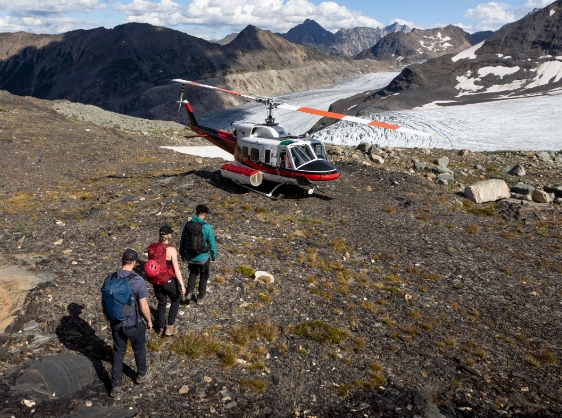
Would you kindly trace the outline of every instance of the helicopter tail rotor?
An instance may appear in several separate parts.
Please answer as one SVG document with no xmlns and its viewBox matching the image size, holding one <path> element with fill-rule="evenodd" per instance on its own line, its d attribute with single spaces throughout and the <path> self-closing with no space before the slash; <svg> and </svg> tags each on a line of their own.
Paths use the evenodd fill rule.
<svg viewBox="0 0 562 418">
<path fill-rule="evenodd" d="M 177 121 L 179 124 L 180 120 L 180 114 L 181 106 L 183 99 L 185 84 L 182 84 L 181 90 L 180 97 L 178 104 L 177 115 Z"/>
</svg>

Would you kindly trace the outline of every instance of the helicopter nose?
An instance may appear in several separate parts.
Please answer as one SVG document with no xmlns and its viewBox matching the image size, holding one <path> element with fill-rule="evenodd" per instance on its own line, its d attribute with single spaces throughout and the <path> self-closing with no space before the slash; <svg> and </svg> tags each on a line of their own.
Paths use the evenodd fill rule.
<svg viewBox="0 0 562 418">
<path fill-rule="evenodd" d="M 326 174 L 331 173 L 336 173 L 337 169 L 333 165 L 327 161 L 323 159 L 318 159 L 309 162 L 298 168 L 299 171 L 304 171 L 312 173 Z"/>
</svg>

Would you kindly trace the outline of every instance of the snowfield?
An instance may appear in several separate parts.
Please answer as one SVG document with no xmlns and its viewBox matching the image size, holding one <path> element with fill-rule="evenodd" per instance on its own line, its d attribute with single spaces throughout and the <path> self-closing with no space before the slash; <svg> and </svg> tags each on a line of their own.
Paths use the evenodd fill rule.
<svg viewBox="0 0 562 418">
<path fill-rule="evenodd" d="M 457 149 L 469 149 L 475 151 L 518 150 L 562 150 L 562 131 L 560 123 L 562 119 L 562 91 L 558 90 L 547 96 L 529 97 L 499 100 L 492 102 L 458 106 L 448 106 L 434 109 L 393 112 L 377 115 L 376 120 L 427 132 L 434 132 L 435 136 L 427 138 L 353 124 L 346 122 L 340 122 L 314 134 L 315 138 L 334 144 L 355 145 L 361 142 L 377 143 L 382 146 Z"/>
</svg>

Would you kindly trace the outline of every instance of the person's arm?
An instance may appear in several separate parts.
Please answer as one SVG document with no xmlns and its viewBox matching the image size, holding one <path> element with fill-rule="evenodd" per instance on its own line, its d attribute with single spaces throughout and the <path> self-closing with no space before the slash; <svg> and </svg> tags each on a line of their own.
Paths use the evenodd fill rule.
<svg viewBox="0 0 562 418">
<path fill-rule="evenodd" d="M 151 330 L 153 325 L 152 322 L 150 313 L 150 309 L 146 298 L 141 298 L 143 299 L 139 299 L 139 306 L 142 314 L 146 321 L 148 330 Z"/>
<path fill-rule="evenodd" d="M 181 260 L 185 262 L 185 258 L 184 239 L 184 233 L 186 225 L 185 227 L 184 225 L 180 239 L 179 252 L 179 254 L 181 258 Z"/>
<path fill-rule="evenodd" d="M 181 271 L 179 267 L 178 259 L 177 255 L 177 251 L 174 247 L 169 247 L 168 246 L 167 251 L 171 258 L 172 265 L 175 277 L 178 282 L 180 286 L 181 292 L 183 294 L 185 294 L 186 289 L 183 281 Z"/>
<path fill-rule="evenodd" d="M 217 255 L 216 245 L 213 230 L 211 226 L 212 225 L 206 224 L 207 227 L 206 230 L 205 238 L 206 244 L 210 249 L 211 256 L 211 260 L 215 262 Z"/>
</svg>

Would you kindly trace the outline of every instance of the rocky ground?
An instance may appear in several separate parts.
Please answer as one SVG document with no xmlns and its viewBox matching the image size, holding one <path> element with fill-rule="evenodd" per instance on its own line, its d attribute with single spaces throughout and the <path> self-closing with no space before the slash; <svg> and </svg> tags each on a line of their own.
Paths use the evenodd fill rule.
<svg viewBox="0 0 562 418">
<path fill-rule="evenodd" d="M 220 178 L 220 161 L 171 153 L 158 146 L 191 143 L 177 126 L 143 129 L 144 121 L 105 122 L 77 108 L 56 113 L 70 106 L 0 93 L 0 131 L 2 175 L 0 179 L 0 254 L 8 264 L 57 277 L 29 291 L 24 305 L 0 337 L 0 416 L 294 416 L 419 417 L 558 416 L 562 415 L 561 348 L 562 206 L 533 203 L 521 192 L 516 199 L 478 206 L 459 195 L 459 180 L 466 185 L 485 178 L 504 178 L 511 187 L 521 181 L 540 190 L 562 183 L 556 156 L 480 153 L 437 150 L 384 150 L 333 148 L 331 157 L 343 175 L 334 186 L 309 197 L 302 188 L 283 186 L 283 198 L 274 202 Z M 130 246 L 142 252 L 155 238 L 160 225 L 169 224 L 178 231 L 201 201 L 209 205 L 218 245 L 218 260 L 212 267 L 208 306 L 183 305 L 178 319 L 180 334 L 168 339 L 149 334 L 149 365 L 157 374 L 142 387 L 126 377 L 121 401 L 106 396 L 111 337 L 100 308 L 100 284 L 106 274 L 118 268 L 121 251 Z M 44 387 L 20 383 L 35 361 L 66 353 L 85 354 L 102 367 L 93 381 L 67 397 L 47 392 Z M 255 282 L 251 270 L 266 270 L 274 275 L 274 283 Z M 524 177 L 508 174 L 502 169 L 520 164 L 526 173 Z M 437 178 L 447 168 L 454 178 Z M 375 163 L 370 155 L 379 156 L 385 163 Z M 154 308 L 157 302 L 151 293 L 149 304 Z M 125 361 L 134 367 L 131 353 Z"/>
</svg>

